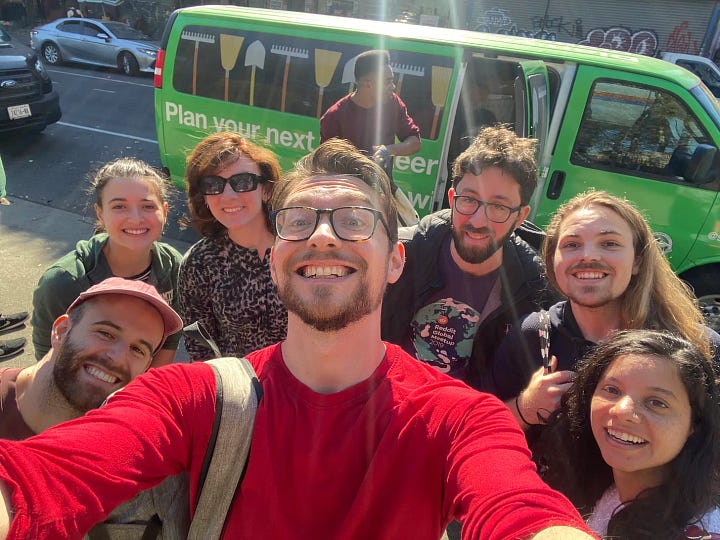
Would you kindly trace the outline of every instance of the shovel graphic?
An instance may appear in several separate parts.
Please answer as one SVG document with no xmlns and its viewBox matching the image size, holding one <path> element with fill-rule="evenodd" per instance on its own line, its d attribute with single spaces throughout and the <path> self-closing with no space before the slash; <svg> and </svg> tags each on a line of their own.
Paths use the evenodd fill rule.
<svg viewBox="0 0 720 540">
<path fill-rule="evenodd" d="M 440 112 L 446 101 L 452 72 L 451 68 L 436 66 L 432 66 L 431 77 L 431 98 L 432 102 L 435 107 L 435 111 L 430 135 L 430 139 L 435 139 Z"/>
<path fill-rule="evenodd" d="M 221 64 L 225 71 L 224 100 L 228 102 L 229 90 L 229 73 L 235 66 L 241 48 L 245 37 L 225 34 L 220 34 L 220 42 Z"/>
<path fill-rule="evenodd" d="M 204 33 L 188 31 L 186 30 L 181 33 L 181 39 L 195 42 L 194 49 L 192 79 L 192 94 L 196 95 L 197 72 L 197 68 L 199 45 L 201 42 L 205 43 L 214 44 L 216 39 L 214 35 Z"/>
<path fill-rule="evenodd" d="M 356 56 L 347 61 L 344 67 L 342 76 L 341 83 L 349 83 L 348 91 L 348 95 L 352 92 L 355 81 L 354 73 L 354 69 L 357 57 Z"/>
<path fill-rule="evenodd" d="M 255 78 L 256 68 L 264 69 L 264 65 L 266 52 L 265 48 L 259 40 L 256 40 L 247 47 L 245 61 L 245 66 L 252 66 L 250 82 L 250 88 L 249 105 L 253 107 L 254 103 Z"/>
<path fill-rule="evenodd" d="M 316 82 L 319 87 L 319 91 L 316 116 L 320 119 L 322 108 L 322 104 L 324 88 L 328 86 L 331 81 L 336 69 L 341 56 L 341 52 L 319 49 L 315 49 L 315 76 Z"/>
<path fill-rule="evenodd" d="M 306 59 L 309 58 L 309 53 L 307 49 L 303 49 L 283 46 L 273 45 L 271 48 L 271 53 L 286 56 L 281 97 L 281 112 L 285 112 L 286 95 L 290 61 L 292 57 L 302 58 Z"/>
<path fill-rule="evenodd" d="M 395 93 L 399 96 L 401 95 L 402 87 L 405 75 L 409 75 L 421 77 L 424 77 L 425 73 L 425 69 L 423 67 L 404 64 L 391 64 L 392 69 L 395 74 L 399 74 L 398 83 L 397 82 Z"/>
</svg>

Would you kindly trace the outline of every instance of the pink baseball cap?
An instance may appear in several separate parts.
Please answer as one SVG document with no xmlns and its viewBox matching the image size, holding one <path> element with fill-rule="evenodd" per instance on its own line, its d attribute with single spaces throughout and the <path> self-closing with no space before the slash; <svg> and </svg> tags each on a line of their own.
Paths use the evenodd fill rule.
<svg viewBox="0 0 720 540">
<path fill-rule="evenodd" d="M 132 296 L 144 300 L 153 306 L 162 317 L 164 325 L 163 339 L 157 349 L 159 350 L 165 342 L 167 337 L 180 331 L 183 327 L 182 319 L 162 297 L 154 286 L 141 281 L 131 280 L 118 277 L 110 277 L 82 292 L 68 308 L 66 313 L 70 313 L 74 308 L 90 298 L 106 294 L 116 294 Z"/>
</svg>

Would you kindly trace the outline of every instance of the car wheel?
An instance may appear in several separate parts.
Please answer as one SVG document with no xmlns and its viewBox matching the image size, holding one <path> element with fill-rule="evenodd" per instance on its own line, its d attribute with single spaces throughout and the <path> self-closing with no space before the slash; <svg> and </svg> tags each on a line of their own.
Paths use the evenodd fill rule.
<svg viewBox="0 0 720 540">
<path fill-rule="evenodd" d="M 42 46 L 42 56 L 45 62 L 52 65 L 56 65 L 62 62 L 61 55 L 59 49 L 56 44 L 52 43 L 47 43 Z"/>
<path fill-rule="evenodd" d="M 139 66 L 137 61 L 133 55 L 129 53 L 125 52 L 120 55 L 118 59 L 118 65 L 121 72 L 129 76 L 135 76 L 139 70 Z"/>
<path fill-rule="evenodd" d="M 720 333 L 720 267 L 714 265 L 709 266 L 692 270 L 682 276 L 693 288 L 706 321 L 707 326 Z"/>
</svg>

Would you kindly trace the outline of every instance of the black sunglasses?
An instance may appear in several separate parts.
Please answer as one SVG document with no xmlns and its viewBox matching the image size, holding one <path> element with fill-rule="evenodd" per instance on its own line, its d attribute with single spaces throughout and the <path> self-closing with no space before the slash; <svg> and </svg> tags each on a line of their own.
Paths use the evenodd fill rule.
<svg viewBox="0 0 720 540">
<path fill-rule="evenodd" d="M 200 178 L 200 190 L 203 195 L 217 195 L 223 193 L 227 182 L 235 192 L 248 192 L 253 191 L 257 188 L 258 184 L 265 182 L 264 177 L 248 172 L 244 172 L 233 175 L 228 178 L 216 175 L 207 176 Z"/>
</svg>

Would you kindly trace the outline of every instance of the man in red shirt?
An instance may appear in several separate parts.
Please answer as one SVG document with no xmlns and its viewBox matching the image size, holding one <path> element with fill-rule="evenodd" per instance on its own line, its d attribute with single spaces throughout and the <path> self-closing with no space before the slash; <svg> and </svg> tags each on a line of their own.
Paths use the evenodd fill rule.
<svg viewBox="0 0 720 540">
<path fill-rule="evenodd" d="M 507 408 L 498 399 L 475 391 L 421 363 L 380 338 L 380 311 L 385 285 L 398 279 L 403 269 L 403 248 L 398 242 L 395 210 L 387 178 L 376 165 L 344 141 L 329 141 L 301 160 L 274 192 L 272 206 L 277 239 L 271 253 L 271 273 L 289 313 L 287 340 L 249 355 L 263 389 L 246 470 L 224 522 L 223 538 L 332 539 L 354 540 L 407 538 L 437 540 L 451 518 L 462 520 L 465 539 L 593 539 L 569 501 L 546 486 L 537 476 L 522 434 Z M 8 538 L 77 538 L 119 502 L 175 473 L 190 470 L 190 501 L 196 501 L 200 473 L 215 414 L 215 376 L 210 366 L 200 362 L 153 370 L 135 380 L 96 411 L 23 442 L 0 442 L 0 474 L 4 508 L 0 505 L 0 533 L 9 526 Z M 228 489 L 207 485 L 202 489 Z"/>
</svg>

